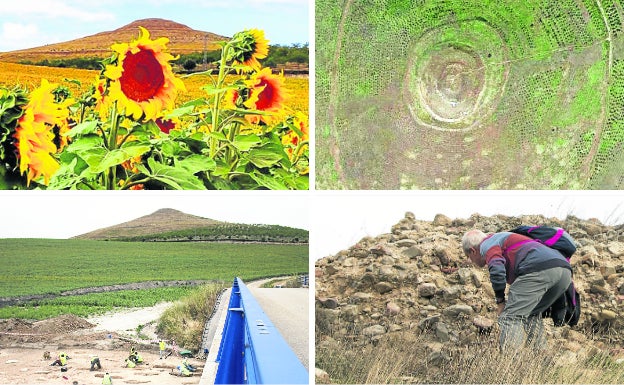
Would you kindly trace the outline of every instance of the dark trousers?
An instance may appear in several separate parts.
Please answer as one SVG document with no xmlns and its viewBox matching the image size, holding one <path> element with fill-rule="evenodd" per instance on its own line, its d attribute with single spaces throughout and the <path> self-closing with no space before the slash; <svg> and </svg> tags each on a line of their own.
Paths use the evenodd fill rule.
<svg viewBox="0 0 624 385">
<path fill-rule="evenodd" d="M 95 366 L 97 366 L 97 369 L 101 369 L 102 368 L 101 365 L 99 358 L 96 358 L 91 361 L 91 366 L 90 371 L 91 371 L 95 370 Z"/>
</svg>

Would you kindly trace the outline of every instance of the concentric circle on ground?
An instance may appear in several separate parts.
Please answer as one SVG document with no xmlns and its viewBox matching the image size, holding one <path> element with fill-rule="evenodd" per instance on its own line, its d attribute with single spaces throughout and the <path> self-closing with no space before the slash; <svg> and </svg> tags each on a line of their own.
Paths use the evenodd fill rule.
<svg viewBox="0 0 624 385">
<path fill-rule="evenodd" d="M 418 124 L 445 131 L 464 131 L 472 129 L 489 116 L 495 108 L 502 94 L 507 77 L 508 69 L 504 45 L 497 31 L 486 22 L 481 20 L 468 20 L 457 23 L 443 25 L 427 32 L 421 37 L 411 50 L 407 69 L 405 96 L 411 114 Z"/>
</svg>

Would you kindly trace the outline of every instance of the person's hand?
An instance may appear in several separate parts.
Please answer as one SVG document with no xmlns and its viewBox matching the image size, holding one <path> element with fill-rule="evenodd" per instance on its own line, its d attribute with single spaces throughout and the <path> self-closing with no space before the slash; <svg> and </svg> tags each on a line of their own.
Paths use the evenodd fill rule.
<svg viewBox="0 0 624 385">
<path fill-rule="evenodd" d="M 503 302 L 498 304 L 497 305 L 497 315 L 500 315 L 503 311 L 505 307 L 505 302 Z"/>
</svg>

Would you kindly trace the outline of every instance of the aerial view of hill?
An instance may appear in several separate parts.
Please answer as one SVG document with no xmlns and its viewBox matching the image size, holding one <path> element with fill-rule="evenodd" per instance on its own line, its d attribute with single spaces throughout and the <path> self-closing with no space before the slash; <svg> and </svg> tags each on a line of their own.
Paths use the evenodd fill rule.
<svg viewBox="0 0 624 385">
<path fill-rule="evenodd" d="M 8 52 L 0 54 L 0 61 L 9 62 L 31 61 L 36 62 L 43 60 L 66 59 L 80 57 L 98 57 L 102 58 L 110 56 L 110 47 L 112 43 L 129 41 L 136 37 L 140 26 L 148 29 L 154 38 L 166 36 L 170 41 L 168 47 L 173 54 L 181 54 L 215 50 L 219 48 L 216 43 L 228 39 L 226 37 L 209 32 L 195 30 L 185 25 L 168 20 L 153 18 L 135 21 L 112 31 L 106 31 L 82 38 L 64 42 L 33 48 Z"/>
<path fill-rule="evenodd" d="M 319 0 L 315 2 L 316 31 L 316 104 L 317 112 L 316 151 L 316 187 L 324 189 L 545 189 L 619 189 L 623 188 L 624 96 L 624 8 L 621 0 L 528 0 L 524 1 L 440 0 L 415 1 L 357 0 L 341 1 Z"/>
</svg>

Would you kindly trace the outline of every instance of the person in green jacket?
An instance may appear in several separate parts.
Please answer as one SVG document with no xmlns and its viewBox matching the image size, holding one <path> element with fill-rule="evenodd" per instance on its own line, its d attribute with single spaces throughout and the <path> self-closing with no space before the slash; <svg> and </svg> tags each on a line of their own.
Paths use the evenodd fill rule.
<svg viewBox="0 0 624 385">
<path fill-rule="evenodd" d="M 177 366 L 177 368 L 180 374 L 178 375 L 188 377 L 192 376 L 192 374 L 186 367 L 183 363 L 182 364 Z"/>
<path fill-rule="evenodd" d="M 94 371 L 96 366 L 97 366 L 97 369 L 101 369 L 102 368 L 99 357 L 97 356 L 92 356 L 90 363 L 91 363 L 90 371 Z"/>
<path fill-rule="evenodd" d="M 161 339 L 160 341 L 159 339 L 159 355 L 160 359 L 163 359 L 163 356 L 165 356 L 166 343 Z"/>
<path fill-rule="evenodd" d="M 107 372 L 106 372 L 103 378 L 102 384 L 105 385 L 112 385 L 112 379 L 109 373 Z"/>
<path fill-rule="evenodd" d="M 66 353 L 62 352 L 60 354 L 59 352 L 58 358 L 49 366 L 56 366 L 54 365 L 65 366 L 67 363 L 67 359 L 69 358 Z"/>
</svg>

